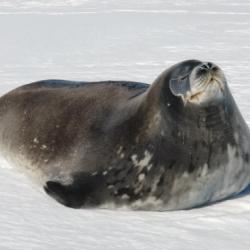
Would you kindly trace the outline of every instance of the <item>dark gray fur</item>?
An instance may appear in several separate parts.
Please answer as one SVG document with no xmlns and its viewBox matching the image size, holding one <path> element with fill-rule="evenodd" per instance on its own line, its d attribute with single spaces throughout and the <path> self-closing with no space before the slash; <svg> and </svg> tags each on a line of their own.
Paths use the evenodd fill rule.
<svg viewBox="0 0 250 250">
<path fill-rule="evenodd" d="M 162 202 L 159 210 L 168 209 L 168 205 L 172 198 L 171 192 L 175 180 L 179 178 L 186 172 L 198 182 L 200 168 L 206 164 L 211 172 L 222 166 L 226 166 L 228 161 L 227 148 L 228 144 L 235 146 L 237 150 L 236 154 L 244 159 L 244 163 L 249 167 L 249 152 L 244 145 L 249 142 L 249 134 L 247 126 L 235 104 L 228 88 L 225 93 L 225 98 L 220 102 L 211 103 L 202 107 L 190 104 L 184 106 L 181 98 L 173 94 L 169 86 L 171 80 L 187 74 L 202 62 L 194 60 L 189 60 L 173 66 L 161 74 L 152 85 L 141 83 L 114 81 L 98 82 L 93 83 L 56 80 L 49 80 L 32 83 L 16 89 L 0 98 L 0 140 L 2 151 L 11 159 L 21 158 L 30 162 L 28 168 L 41 172 L 45 177 L 44 189 L 51 196 L 63 204 L 70 207 L 92 207 L 111 202 L 116 206 L 131 205 L 140 199 L 141 203 L 151 197 Z M 188 208 L 203 204 L 212 200 L 214 190 L 208 191 L 205 198 L 194 200 L 192 204 L 178 205 L 172 209 Z M 137 162 L 145 158 L 147 153 L 152 155 L 146 167 L 141 168 L 135 165 L 132 155 L 136 155 Z M 70 177 L 71 182 L 66 184 L 56 178 L 62 172 L 66 172 L 59 179 Z M 180 200 L 189 194 L 189 188 L 181 191 Z M 141 209 L 159 209 L 157 207 L 145 205 L 141 207 L 134 207 Z M 160 121 L 153 120 L 157 111 L 160 115 Z M 239 140 L 235 141 L 234 132 L 239 131 Z M 145 177 L 144 181 L 139 181 L 141 173 Z M 152 183 L 157 186 L 152 190 Z"/>
</svg>

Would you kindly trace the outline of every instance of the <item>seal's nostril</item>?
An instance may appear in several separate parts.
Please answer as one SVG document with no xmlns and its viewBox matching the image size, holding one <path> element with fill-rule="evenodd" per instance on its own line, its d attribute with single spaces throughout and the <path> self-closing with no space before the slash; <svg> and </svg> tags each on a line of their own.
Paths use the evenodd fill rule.
<svg viewBox="0 0 250 250">
<path fill-rule="evenodd" d="M 207 65 L 209 68 L 210 70 L 213 66 L 213 64 L 211 62 L 208 62 Z"/>
<path fill-rule="evenodd" d="M 212 64 L 214 63 L 208 62 L 204 62 L 206 63 L 202 63 L 200 66 L 200 69 L 208 71 L 206 70 L 208 70 L 212 69 L 214 65 Z"/>
<path fill-rule="evenodd" d="M 200 64 L 200 69 L 204 70 L 208 70 L 209 69 L 207 65 L 208 64 L 202 64 L 201 66 Z"/>
</svg>

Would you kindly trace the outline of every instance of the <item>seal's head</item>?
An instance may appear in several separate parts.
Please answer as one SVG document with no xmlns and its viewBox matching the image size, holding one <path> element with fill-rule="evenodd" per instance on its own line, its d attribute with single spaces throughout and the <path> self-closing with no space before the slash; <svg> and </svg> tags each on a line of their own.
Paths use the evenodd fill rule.
<svg viewBox="0 0 250 250">
<path fill-rule="evenodd" d="M 223 99 L 224 94 L 223 93 L 225 89 L 226 85 L 226 80 L 224 75 L 222 71 L 218 66 L 213 63 L 209 62 L 203 62 L 195 60 L 188 60 L 176 65 L 171 68 L 171 76 L 169 80 L 169 88 L 172 94 L 175 96 L 181 97 L 182 100 L 185 105 L 189 103 L 200 105 L 210 105 L 219 101 Z"/>
</svg>

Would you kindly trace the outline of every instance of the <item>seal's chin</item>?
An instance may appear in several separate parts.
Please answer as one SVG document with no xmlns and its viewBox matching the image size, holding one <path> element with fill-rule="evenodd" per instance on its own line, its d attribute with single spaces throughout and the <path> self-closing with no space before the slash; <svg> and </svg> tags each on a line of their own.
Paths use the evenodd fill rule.
<svg viewBox="0 0 250 250">
<path fill-rule="evenodd" d="M 189 77 L 190 85 L 190 89 L 184 97 L 186 103 L 188 102 L 199 105 L 207 103 L 219 101 L 223 98 L 223 93 L 225 86 L 225 77 L 221 69 L 217 66 L 213 64 L 209 63 L 205 63 L 198 66 L 193 69 Z"/>
</svg>

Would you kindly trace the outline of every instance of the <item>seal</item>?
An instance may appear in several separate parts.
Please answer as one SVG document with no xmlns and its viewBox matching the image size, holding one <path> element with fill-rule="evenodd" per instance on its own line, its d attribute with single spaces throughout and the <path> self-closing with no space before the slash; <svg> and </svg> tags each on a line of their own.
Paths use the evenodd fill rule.
<svg viewBox="0 0 250 250">
<path fill-rule="evenodd" d="M 152 85 L 141 83 L 116 81 L 94 82 L 76 82 L 60 80 L 45 80 L 22 86 L 1 97 L 0 102 L 0 150 L 10 161 L 25 171 L 44 187 L 45 192 L 65 206 L 76 208 L 98 207 L 105 208 L 123 208 L 149 210 L 169 210 L 186 209 L 221 200 L 240 192 L 250 184 L 250 165 L 249 161 L 250 147 L 250 138 L 248 126 L 241 115 L 231 94 L 223 71 L 213 63 L 196 60 L 188 60 L 172 66 L 159 75 Z"/>
</svg>

